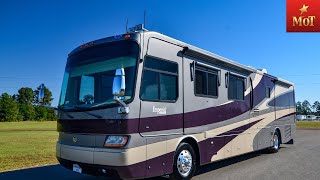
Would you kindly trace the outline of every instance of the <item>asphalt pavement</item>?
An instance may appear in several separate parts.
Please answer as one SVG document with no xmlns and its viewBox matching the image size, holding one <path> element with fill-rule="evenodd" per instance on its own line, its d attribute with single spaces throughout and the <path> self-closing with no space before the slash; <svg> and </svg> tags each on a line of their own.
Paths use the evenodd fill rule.
<svg viewBox="0 0 320 180">
<path fill-rule="evenodd" d="M 277 154 L 269 154 L 262 151 L 252 153 L 206 165 L 200 168 L 199 173 L 192 179 L 197 180 L 205 180 L 209 179 L 220 180 L 255 180 L 259 179 L 266 180 L 282 179 L 291 180 L 320 180 L 320 130 L 298 130 L 296 139 L 294 145 L 283 145 Z M 56 180 L 93 180 L 110 179 L 101 177 L 97 177 L 75 173 L 64 168 L 59 165 L 50 165 L 52 166 L 47 166 L 0 173 L 0 180 L 33 179 Z M 166 177 L 150 178 L 149 180 L 166 180 Z"/>
</svg>

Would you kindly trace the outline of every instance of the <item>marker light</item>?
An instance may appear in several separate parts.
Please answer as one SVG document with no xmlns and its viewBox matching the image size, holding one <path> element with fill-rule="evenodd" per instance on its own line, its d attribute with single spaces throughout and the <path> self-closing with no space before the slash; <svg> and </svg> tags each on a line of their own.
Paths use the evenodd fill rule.
<svg viewBox="0 0 320 180">
<path fill-rule="evenodd" d="M 91 47 L 93 44 L 94 46 L 94 42 L 90 42 Z"/>
<path fill-rule="evenodd" d="M 125 146 L 128 140 L 128 137 L 126 136 L 122 136 L 116 135 L 118 136 L 108 136 L 104 144 L 105 147 L 121 147 Z"/>
<path fill-rule="evenodd" d="M 127 35 L 123 35 L 125 36 L 123 37 L 127 39 L 131 37 L 130 34 L 126 34 Z"/>
<path fill-rule="evenodd" d="M 88 47 L 88 43 L 87 44 L 86 42 L 85 47 Z"/>
</svg>

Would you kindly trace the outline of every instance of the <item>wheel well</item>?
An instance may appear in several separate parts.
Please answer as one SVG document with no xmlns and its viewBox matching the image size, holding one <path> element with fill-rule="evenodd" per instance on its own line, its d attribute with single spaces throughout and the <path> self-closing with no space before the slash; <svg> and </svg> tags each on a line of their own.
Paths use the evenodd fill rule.
<svg viewBox="0 0 320 180">
<path fill-rule="evenodd" d="M 190 144 L 193 148 L 196 154 L 197 164 L 198 166 L 200 163 L 200 154 L 198 145 L 197 141 L 193 138 L 192 137 L 188 137 L 184 139 L 180 142 L 182 143 L 182 142 Z"/>
<path fill-rule="evenodd" d="M 279 135 L 280 145 L 282 143 L 282 139 L 280 129 L 278 128 L 276 128 L 276 133 L 277 131 Z"/>
</svg>

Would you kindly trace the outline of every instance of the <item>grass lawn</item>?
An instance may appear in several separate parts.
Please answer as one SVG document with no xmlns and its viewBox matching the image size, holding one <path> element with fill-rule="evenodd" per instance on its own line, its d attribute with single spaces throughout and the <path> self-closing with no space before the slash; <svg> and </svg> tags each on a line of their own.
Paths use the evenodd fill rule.
<svg viewBox="0 0 320 180">
<path fill-rule="evenodd" d="M 55 144 L 59 135 L 56 131 L 56 122 L 52 121 L 38 122 L 32 121 L 30 122 L 0 122 L 0 172 L 8 170 L 17 169 L 26 167 L 44 165 L 57 163 L 55 156 Z"/>
<path fill-rule="evenodd" d="M 320 129 L 320 121 L 297 121 L 296 124 L 297 129 Z"/>
</svg>

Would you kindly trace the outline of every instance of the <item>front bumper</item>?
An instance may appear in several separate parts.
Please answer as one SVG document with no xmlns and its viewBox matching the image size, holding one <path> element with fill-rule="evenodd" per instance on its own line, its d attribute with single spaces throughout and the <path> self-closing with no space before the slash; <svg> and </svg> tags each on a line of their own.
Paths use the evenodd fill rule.
<svg viewBox="0 0 320 180">
<path fill-rule="evenodd" d="M 132 149 L 110 149 L 87 147 L 73 146 L 61 144 L 58 142 L 56 146 L 56 154 L 57 158 L 61 165 L 68 169 L 72 169 L 74 164 L 78 164 L 82 169 L 83 173 L 87 174 L 96 175 L 100 175 L 114 177 L 119 177 L 123 179 L 134 179 L 141 178 L 145 177 L 145 169 L 146 171 L 145 158 L 146 158 L 144 150 L 146 148 Z M 101 172 L 103 168 L 107 172 L 105 173 Z"/>
<path fill-rule="evenodd" d="M 111 177 L 120 178 L 118 172 L 111 167 L 100 165 L 89 164 L 72 161 L 64 159 L 57 157 L 57 159 L 62 166 L 70 170 L 73 170 L 73 164 L 77 164 L 82 168 L 82 172 L 86 174 L 88 174 L 96 176 L 104 176 Z M 102 171 L 104 170 L 105 172 Z"/>
</svg>

